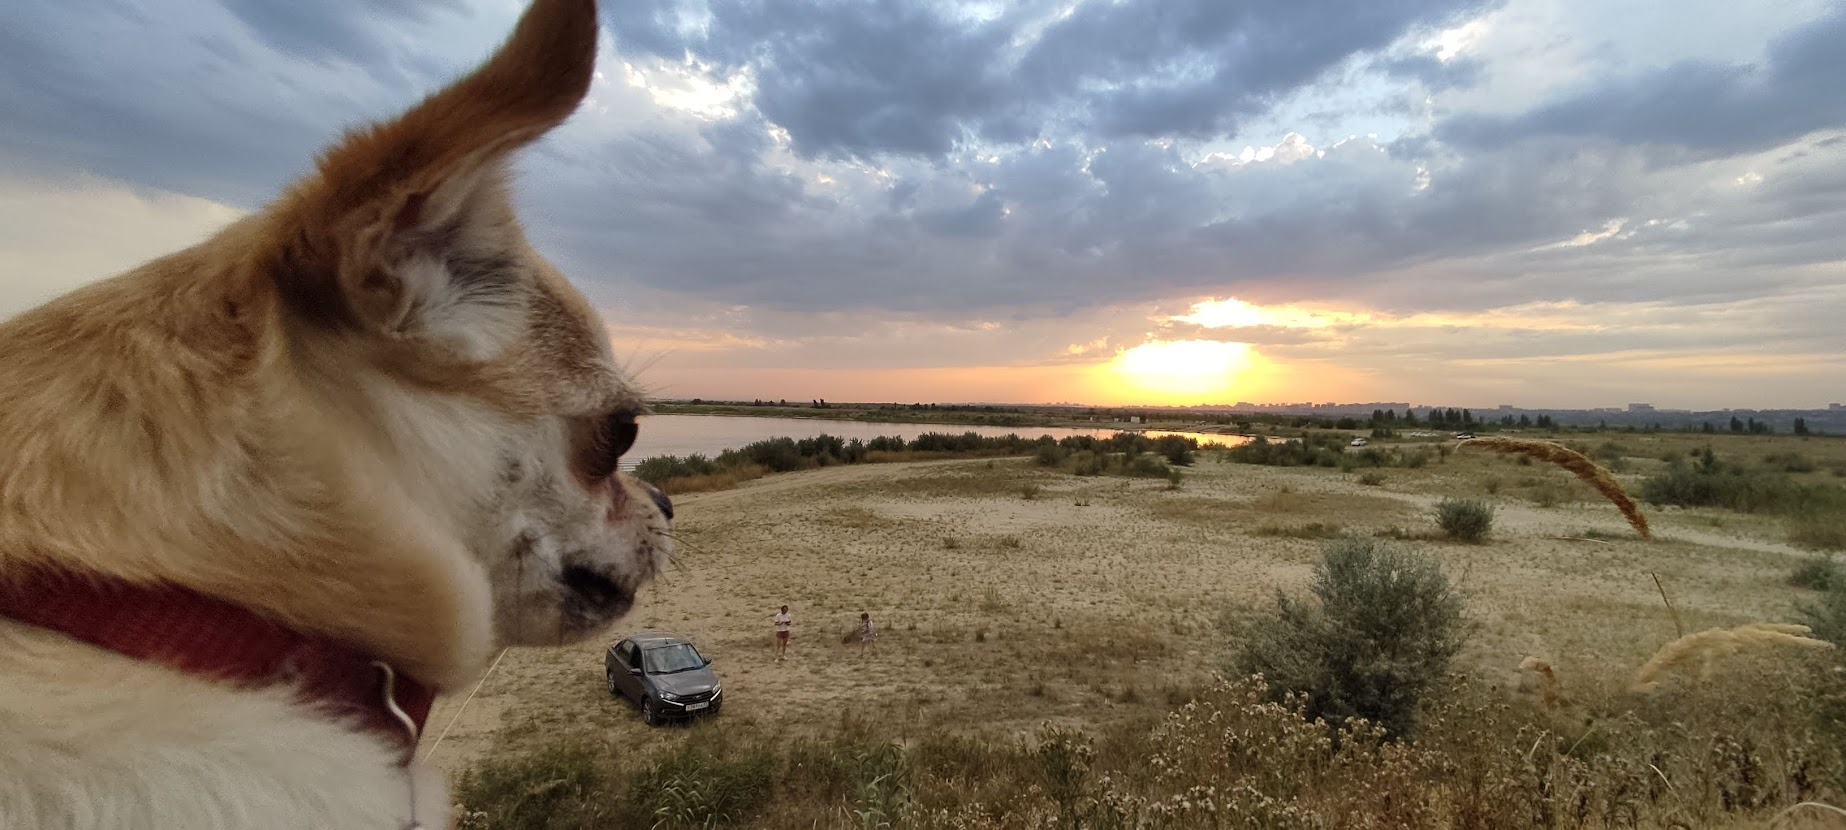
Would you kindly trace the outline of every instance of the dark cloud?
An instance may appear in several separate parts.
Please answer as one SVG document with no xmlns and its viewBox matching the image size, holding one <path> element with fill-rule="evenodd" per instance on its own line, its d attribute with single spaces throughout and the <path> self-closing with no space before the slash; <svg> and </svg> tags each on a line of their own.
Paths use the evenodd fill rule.
<svg viewBox="0 0 1846 830">
<path fill-rule="evenodd" d="M 748 154 L 727 155 L 720 145 L 658 137 L 595 149 L 555 170 L 535 171 L 533 209 L 570 228 L 572 250 L 598 253 L 570 263 L 580 276 L 791 312 L 854 309 L 951 316 L 1005 309 L 1037 315 L 1196 294 L 1342 299 L 1385 309 L 1488 308 L 1535 299 L 1724 301 L 1787 288 L 1798 269 L 1846 259 L 1846 239 L 1825 230 L 1846 217 L 1846 147 L 1811 144 L 1749 188 L 1700 168 L 1659 168 L 1647 152 L 1539 141 L 1458 158 L 1430 144 L 1424 156 L 1358 139 L 1290 164 L 1261 162 L 1228 169 L 1192 165 L 1175 149 L 1131 141 L 1088 151 L 1064 144 L 922 167 L 892 181 L 830 167 L 839 182 L 822 186 Z M 1616 219 L 1625 223 L 1617 236 L 1581 246 L 1559 244 Z"/>
<path fill-rule="evenodd" d="M 475 59 L 485 50 L 469 46 L 457 60 L 439 60 L 411 46 L 437 22 L 465 20 L 459 0 L 341 0 L 337 3 L 282 3 L 230 0 L 225 5 L 149 11 L 142 2 L 22 0 L 0 5 L 0 133 L 0 152 L 23 165 L 81 170 L 248 207 L 259 205 L 289 180 L 308 170 L 317 151 L 349 125 L 394 113 Z"/>
<path fill-rule="evenodd" d="M 1846 125 L 1846 13 L 1843 8 L 1771 42 L 1764 62 L 1752 66 L 1689 61 L 1633 77 L 1619 77 L 1524 113 L 1512 116 L 1458 115 L 1442 125 L 1437 134 L 1449 142 L 1472 147 L 1496 147 L 1542 135 L 1606 140 L 1627 144 L 1659 144 L 1686 148 L 1703 157 L 1769 149 L 1818 129 Z"/>
<path fill-rule="evenodd" d="M 467 13 L 467 5 L 459 0 L 315 0 L 311 2 L 278 2 L 274 0 L 218 0 L 222 5 L 262 40 L 280 51 L 319 61 L 346 61 L 374 68 L 391 65 L 396 57 L 385 33 L 412 31 L 438 14 Z"/>
<path fill-rule="evenodd" d="M 1022 43 L 1020 27 L 1053 10 L 1029 3 L 994 21 L 965 21 L 947 6 L 901 0 L 795 0 L 771 5 L 749 0 L 710 0 L 708 21 L 696 26 L 684 5 L 657 1 L 617 5 L 606 15 L 620 49 L 676 62 L 692 57 L 721 73 L 752 67 L 757 86 L 754 104 L 762 114 L 788 131 L 797 151 L 808 157 L 945 156 L 970 137 L 1015 144 L 1046 135 L 1084 134 L 1108 140 L 1158 136 L 1202 138 L 1233 134 L 1240 120 L 1266 112 L 1275 101 L 1356 55 L 1381 49 L 1415 28 L 1441 25 L 1491 5 L 1485 0 L 1400 0 L 1352 5 L 1309 3 L 1242 4 L 1208 0 L 1140 0 L 1084 3 Z"/>
<path fill-rule="evenodd" d="M 1251 4 L 1196 0 L 1187 2 L 1146 1 L 1122 3 L 1088 3 L 1051 27 L 1020 62 L 1028 93 L 1085 103 L 1097 130 L 1109 138 L 1177 135 L 1196 139 L 1234 133 L 1239 119 L 1263 113 L 1275 99 L 1310 82 L 1355 55 L 1384 48 L 1414 28 L 1437 26 L 1483 10 L 1493 4 L 1466 0 L 1406 0 L 1362 4 L 1296 3 Z M 1103 91 L 1085 91 L 1100 84 Z"/>
<path fill-rule="evenodd" d="M 264 85 L 246 69 L 239 72 L 234 62 L 242 56 L 235 47 L 207 34 L 188 39 L 147 19 L 132 8 L 94 6 L 77 15 L 55 5 L 29 1 L 0 7 L 0 112 L 0 148 L 10 155 L 242 204 L 251 204 L 282 179 L 278 171 L 303 165 L 321 138 L 305 120 L 297 121 L 284 112 L 246 109 L 253 102 L 240 96 Z M 189 67 L 180 68 L 166 58 L 177 51 L 196 54 Z M 146 32 L 138 49 L 133 47 L 134 31 Z M 260 141 L 238 141 L 231 136 L 262 136 Z"/>
<path fill-rule="evenodd" d="M 1013 4 L 1001 19 L 971 20 L 932 3 L 712 0 L 710 17 L 677 3 L 604 2 L 624 59 L 694 60 L 718 75 L 749 66 L 758 91 L 737 116 L 703 121 L 642 103 L 650 92 L 606 78 L 590 107 L 523 161 L 522 200 L 533 239 L 604 302 L 632 295 L 779 312 L 782 319 L 1041 317 L 1207 294 L 1276 299 L 1339 299 L 1382 309 L 1481 309 L 1545 298 L 1720 303 L 1798 287 L 1846 258 L 1846 141 L 1785 141 L 1838 110 L 1839 15 L 1776 40 L 1762 66 L 1681 75 L 1647 74 L 1603 86 L 1644 129 L 1584 115 L 1587 95 L 1498 121 L 1458 116 L 1431 131 L 1319 143 L 1319 151 L 1234 164 L 1187 136 L 1220 135 L 1302 89 L 1333 89 L 1326 106 L 1348 108 L 1354 83 L 1399 89 L 1406 79 L 1433 91 L 1471 83 L 1486 56 L 1441 62 L 1406 54 L 1404 35 L 1478 8 L 1466 1 L 1275 7 L 1191 0 L 1084 3 L 1056 20 L 1045 3 Z M 0 3 L 0 156 L 8 166 L 83 170 L 248 207 L 267 199 L 345 125 L 396 111 L 479 57 L 504 28 L 439 57 L 417 51 L 418 36 L 472 19 L 452 9 L 343 0 L 316 29 L 284 32 L 293 16 L 322 12 L 244 4 L 160 17 L 126 1 Z M 1674 119 L 1703 89 L 1726 125 Z M 1622 233 L 1582 246 L 1556 244 L 1623 219 Z M 1756 158 L 1713 159 L 1720 149 L 1790 144 Z M 1593 142 L 1557 125 L 1603 130 Z M 1484 124 L 1521 139 L 1489 142 Z M 1296 334 L 1266 331 L 1264 343 L 1284 344 Z M 1659 142 L 1703 150 L 1663 154 Z"/>
</svg>

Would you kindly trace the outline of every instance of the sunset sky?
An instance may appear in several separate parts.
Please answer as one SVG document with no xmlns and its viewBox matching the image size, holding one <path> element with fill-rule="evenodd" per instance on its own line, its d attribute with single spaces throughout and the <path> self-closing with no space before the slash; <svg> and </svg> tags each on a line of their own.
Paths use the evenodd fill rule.
<svg viewBox="0 0 1846 830">
<path fill-rule="evenodd" d="M 520 159 L 519 197 L 531 238 L 603 309 L 617 349 L 663 397 L 1195 404 L 1390 400 L 1459 406 L 1823 407 L 1846 394 L 1846 3 L 1805 0 L 1231 2 L 1227 0 L 1024 0 L 1010 3 L 877 0 L 605 0 L 600 74 L 584 110 Z M 524 6 L 514 0 L 12 0 L 0 5 L 0 317 L 195 240 L 262 204 L 347 125 L 393 114 L 488 54 Z"/>
</svg>

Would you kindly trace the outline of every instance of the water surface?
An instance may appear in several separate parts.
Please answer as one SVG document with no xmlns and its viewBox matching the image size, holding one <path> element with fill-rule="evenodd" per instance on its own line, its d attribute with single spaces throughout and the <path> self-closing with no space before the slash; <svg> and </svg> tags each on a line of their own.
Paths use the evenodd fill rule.
<svg viewBox="0 0 1846 830">
<path fill-rule="evenodd" d="M 725 450 L 776 437 L 809 438 L 823 434 L 865 440 L 881 436 L 897 436 L 909 440 L 927 432 L 959 434 L 970 432 L 993 438 L 1014 434 L 1031 439 L 1046 434 L 1059 439 L 1072 436 L 1110 437 L 1120 431 L 1114 428 L 1082 428 L 1030 426 L 1010 427 L 950 424 L 897 423 L 776 417 L 696 415 L 655 415 L 642 418 L 636 447 L 625 456 L 622 467 L 631 469 L 633 463 L 645 458 L 664 455 L 686 456 L 694 453 L 714 457 Z M 1201 444 L 1238 445 L 1251 440 L 1242 436 L 1154 430 L 1145 430 L 1147 436 L 1181 435 L 1197 439 Z"/>
</svg>

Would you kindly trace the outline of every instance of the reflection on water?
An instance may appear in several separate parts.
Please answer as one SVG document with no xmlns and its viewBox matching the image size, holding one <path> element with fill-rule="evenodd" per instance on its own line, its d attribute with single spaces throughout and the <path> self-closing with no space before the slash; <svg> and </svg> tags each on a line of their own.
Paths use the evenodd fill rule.
<svg viewBox="0 0 1846 830">
<path fill-rule="evenodd" d="M 661 455 L 687 456 L 695 453 L 713 457 L 725 450 L 776 437 L 807 438 L 822 434 L 866 440 L 881 436 L 898 436 L 908 440 L 929 432 L 956 434 L 971 432 L 994 438 L 1011 434 L 1032 438 L 1047 434 L 1059 439 L 1071 436 L 1110 437 L 1119 431 L 1113 428 L 1007 427 L 942 424 L 892 423 L 792 418 L 691 415 L 656 415 L 643 418 L 635 447 L 624 457 L 623 468 L 630 469 L 638 460 Z M 1195 438 L 1202 444 L 1233 446 L 1250 441 L 1247 437 L 1161 430 L 1145 430 L 1149 437 L 1176 435 Z"/>
</svg>

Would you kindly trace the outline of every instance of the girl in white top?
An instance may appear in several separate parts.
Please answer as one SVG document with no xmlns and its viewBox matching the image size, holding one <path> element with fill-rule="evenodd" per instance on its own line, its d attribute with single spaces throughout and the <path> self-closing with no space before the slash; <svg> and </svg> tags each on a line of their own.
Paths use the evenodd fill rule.
<svg viewBox="0 0 1846 830">
<path fill-rule="evenodd" d="M 787 605 L 783 605 L 773 619 L 776 639 L 776 660 L 780 661 L 785 657 L 792 624 L 792 618 Z"/>
</svg>

